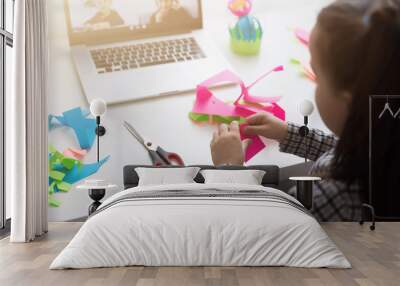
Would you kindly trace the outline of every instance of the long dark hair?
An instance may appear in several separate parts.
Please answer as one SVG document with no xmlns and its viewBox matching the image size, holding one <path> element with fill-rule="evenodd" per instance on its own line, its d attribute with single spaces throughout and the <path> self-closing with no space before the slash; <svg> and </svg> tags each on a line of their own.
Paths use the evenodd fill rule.
<svg viewBox="0 0 400 286">
<path fill-rule="evenodd" d="M 327 42 L 327 48 L 323 55 L 325 68 L 330 72 L 332 84 L 340 90 L 349 90 L 352 94 L 352 101 L 349 114 L 336 149 L 331 172 L 332 177 L 350 184 L 357 183 L 362 187 L 365 200 L 368 187 L 369 169 L 369 95 L 400 95 L 400 2 L 395 0 L 347 0 L 345 1 L 338 1 L 323 9 L 318 18 L 318 25 L 326 34 Z M 383 154 L 390 154 L 384 150 L 395 147 L 382 141 Z M 386 176 L 399 176 L 396 169 L 387 171 Z M 386 162 L 373 162 L 385 168 Z M 386 155 L 382 159 L 390 161 L 390 157 Z"/>
</svg>

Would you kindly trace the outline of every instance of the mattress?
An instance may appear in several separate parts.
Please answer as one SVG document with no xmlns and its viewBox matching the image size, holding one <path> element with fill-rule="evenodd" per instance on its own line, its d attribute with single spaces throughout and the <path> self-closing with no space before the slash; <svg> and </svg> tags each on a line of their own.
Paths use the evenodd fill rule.
<svg viewBox="0 0 400 286">
<path fill-rule="evenodd" d="M 184 184 L 134 187 L 116 194 L 105 200 L 99 208 L 83 225 L 75 236 L 50 265 L 50 269 L 114 267 L 139 265 L 150 266 L 274 266 L 350 268 L 350 264 L 343 254 L 330 239 L 320 225 L 296 199 L 276 189 L 262 186 L 230 184 L 194 184 Z"/>
</svg>

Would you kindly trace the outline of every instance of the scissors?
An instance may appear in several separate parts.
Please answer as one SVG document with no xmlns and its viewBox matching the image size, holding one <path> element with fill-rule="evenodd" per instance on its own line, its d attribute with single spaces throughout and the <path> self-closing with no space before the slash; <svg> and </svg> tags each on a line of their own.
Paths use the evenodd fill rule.
<svg viewBox="0 0 400 286">
<path fill-rule="evenodd" d="M 184 166 L 184 162 L 178 154 L 166 151 L 159 146 L 150 141 L 144 139 L 128 122 L 124 121 L 123 124 L 126 129 L 135 137 L 137 141 L 143 145 L 148 151 L 152 161 L 153 165 L 158 166 L 164 166 L 173 165 Z"/>
</svg>

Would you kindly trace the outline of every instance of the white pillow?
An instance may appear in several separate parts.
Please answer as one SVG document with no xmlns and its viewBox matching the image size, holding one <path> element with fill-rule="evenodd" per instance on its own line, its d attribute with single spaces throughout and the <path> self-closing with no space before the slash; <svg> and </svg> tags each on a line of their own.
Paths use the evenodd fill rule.
<svg viewBox="0 0 400 286">
<path fill-rule="evenodd" d="M 211 169 L 209 170 L 203 170 L 200 172 L 204 178 L 206 183 L 220 183 L 256 185 L 262 185 L 262 180 L 266 172 L 261 170 L 229 170 Z"/>
<path fill-rule="evenodd" d="M 199 167 L 170 168 L 149 168 L 139 167 L 134 169 L 138 175 L 139 179 L 138 186 L 158 185 L 173 184 L 195 183 L 194 179 L 198 173 L 200 169 Z"/>
</svg>

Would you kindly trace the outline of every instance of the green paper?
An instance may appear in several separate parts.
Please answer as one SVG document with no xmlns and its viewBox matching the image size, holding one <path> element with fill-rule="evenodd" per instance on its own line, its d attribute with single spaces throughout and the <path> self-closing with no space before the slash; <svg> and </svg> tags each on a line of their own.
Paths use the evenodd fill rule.
<svg viewBox="0 0 400 286">
<path fill-rule="evenodd" d="M 222 116 L 214 116 L 213 119 L 214 119 L 219 123 L 224 123 L 229 124 L 234 121 L 238 121 L 239 123 L 240 124 L 245 122 L 245 119 L 244 119 L 240 117 L 236 117 Z"/>
<path fill-rule="evenodd" d="M 57 200 L 52 197 L 49 197 L 48 200 L 49 205 L 52 207 L 59 207 L 61 204 L 61 202 Z"/>
<path fill-rule="evenodd" d="M 209 120 L 209 116 L 205 114 L 199 114 L 191 112 L 189 114 L 189 118 L 192 120 L 199 122 L 207 122 Z"/>
<path fill-rule="evenodd" d="M 56 183 L 54 180 L 50 185 L 49 188 L 49 193 L 52 194 L 55 192 L 54 187 Z"/>
<path fill-rule="evenodd" d="M 50 144 L 48 147 L 49 149 L 49 153 L 53 153 L 57 152 L 57 151 L 54 146 Z"/>
<path fill-rule="evenodd" d="M 62 181 L 63 177 L 64 179 L 65 174 L 61 172 L 53 170 L 49 172 L 49 177 L 57 181 Z"/>
<path fill-rule="evenodd" d="M 301 65 L 301 62 L 299 60 L 292 58 L 291 60 L 290 58 L 290 63 L 296 65 Z"/>
<path fill-rule="evenodd" d="M 71 170 L 75 164 L 77 160 L 72 158 L 64 157 L 62 160 L 62 165 L 69 170 Z"/>
<path fill-rule="evenodd" d="M 230 37 L 231 41 L 231 48 L 235 53 L 246 56 L 257 55 L 259 52 L 261 47 L 262 39 L 262 30 L 259 26 L 256 30 L 256 33 L 255 40 L 247 39 L 244 38 L 243 34 L 239 28 L 236 24 L 234 28 L 229 28 Z"/>
<path fill-rule="evenodd" d="M 231 47 L 234 52 L 238 54 L 248 56 L 252 55 L 256 55 L 259 53 L 261 46 L 261 40 L 262 39 L 258 38 L 254 41 L 249 41 L 238 39 L 235 37 L 231 37 Z"/>
<path fill-rule="evenodd" d="M 237 121 L 240 123 L 244 123 L 245 121 L 245 119 L 240 117 L 228 116 L 223 116 L 213 115 L 212 118 L 212 122 L 218 123 L 222 123 L 229 124 L 233 121 Z M 208 122 L 209 120 L 209 115 L 205 114 L 201 114 L 190 112 L 189 114 L 189 118 L 194 121 L 199 122 Z"/>
<path fill-rule="evenodd" d="M 72 185 L 66 182 L 59 182 L 61 183 L 57 183 L 57 189 L 62 192 L 67 192 L 71 189 Z"/>
</svg>

